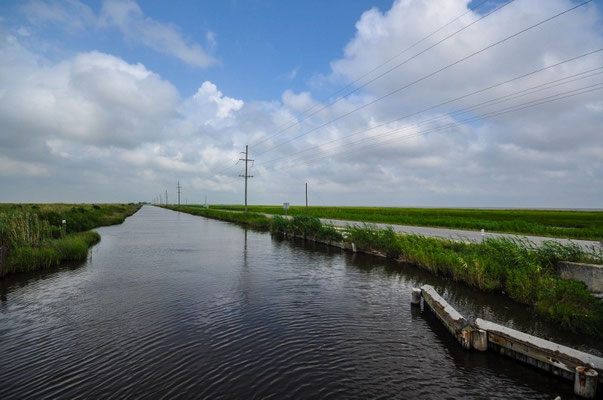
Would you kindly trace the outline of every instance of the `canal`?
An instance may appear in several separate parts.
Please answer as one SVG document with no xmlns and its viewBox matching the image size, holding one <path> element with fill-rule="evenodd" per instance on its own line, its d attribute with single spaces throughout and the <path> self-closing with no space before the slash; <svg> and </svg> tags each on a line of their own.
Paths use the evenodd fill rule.
<svg viewBox="0 0 603 400">
<path fill-rule="evenodd" d="M 535 316 L 529 309 L 497 295 L 488 295 L 394 262 L 301 241 L 281 241 L 265 233 L 246 230 L 235 225 L 153 207 L 146 206 L 120 226 L 99 228 L 103 240 L 91 250 L 87 263 L 49 272 L 9 278 L 0 283 L 0 399 L 152 398 L 385 398 L 493 398 L 552 399 L 559 394 L 564 399 L 573 398 L 571 384 L 491 353 L 464 352 L 429 311 L 410 308 L 410 290 L 428 282 L 467 318 L 482 317 L 600 355 L 602 344 L 560 330 Z"/>
</svg>

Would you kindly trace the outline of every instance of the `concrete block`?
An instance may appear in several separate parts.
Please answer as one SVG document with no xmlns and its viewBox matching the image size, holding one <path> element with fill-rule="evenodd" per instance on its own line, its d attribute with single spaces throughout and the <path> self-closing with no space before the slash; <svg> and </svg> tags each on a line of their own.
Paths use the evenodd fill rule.
<svg viewBox="0 0 603 400">
<path fill-rule="evenodd" d="M 574 394 L 586 398 L 590 399 L 595 398 L 597 390 L 598 376 L 597 371 L 591 368 L 582 366 L 578 366 L 576 369 L 574 381 Z"/>
<path fill-rule="evenodd" d="M 476 350 L 481 351 L 486 351 L 488 348 L 488 335 L 486 330 L 480 329 L 475 329 L 471 331 L 471 347 Z"/>
<path fill-rule="evenodd" d="M 547 371 L 569 380 L 574 380 L 576 367 L 590 365 L 599 373 L 599 380 L 603 369 L 603 358 L 586 353 L 540 338 L 488 321 L 477 318 L 475 322 L 475 327 L 488 332 L 488 347 L 502 354 Z"/>
<path fill-rule="evenodd" d="M 414 305 L 420 305 L 422 296 L 421 293 L 421 289 L 417 288 L 413 288 L 411 294 L 411 304 Z"/>
<path fill-rule="evenodd" d="M 559 261 L 557 264 L 557 272 L 560 277 L 564 279 L 571 279 L 583 282 L 587 285 L 588 290 L 595 293 L 599 293 L 603 292 L 603 265 L 588 264 L 563 261 Z"/>
<path fill-rule="evenodd" d="M 471 348 L 471 332 L 472 328 L 466 319 L 459 313 L 438 294 L 432 286 L 428 285 L 423 285 L 421 288 L 422 296 L 426 305 L 432 310 L 437 317 L 444 325 L 455 337 L 464 348 L 469 349 Z"/>
</svg>

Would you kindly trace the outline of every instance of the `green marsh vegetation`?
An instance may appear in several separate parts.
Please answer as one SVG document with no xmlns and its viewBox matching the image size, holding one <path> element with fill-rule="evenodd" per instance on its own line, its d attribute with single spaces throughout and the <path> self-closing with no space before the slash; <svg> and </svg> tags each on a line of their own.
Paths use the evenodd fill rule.
<svg viewBox="0 0 603 400">
<path fill-rule="evenodd" d="M 603 240 L 603 211 L 530 210 L 512 210 L 408 208 L 366 207 L 343 207 L 317 206 L 306 208 L 302 206 L 291 206 L 287 212 L 292 216 L 315 216 L 321 218 L 326 218 L 373 223 L 399 224 L 404 225 L 438 227 L 458 229 L 479 230 L 484 229 L 491 232 L 501 232 L 554 237 L 562 237 L 578 239 Z M 251 212 L 283 215 L 284 211 L 282 206 L 249 206 Z M 244 207 L 233 205 L 216 205 L 209 208 L 237 211 L 241 211 Z"/>
<path fill-rule="evenodd" d="M 507 238 L 489 238 L 480 243 L 466 243 L 438 238 L 431 238 L 418 235 L 401 235 L 390 229 L 378 229 L 374 226 L 350 227 L 340 230 L 324 224 L 315 216 L 297 216 L 291 219 L 275 216 L 272 220 L 260 214 L 231 212 L 182 206 L 181 211 L 239 223 L 249 226 L 257 223 L 256 228 L 266 230 L 270 229 L 273 234 L 300 236 L 326 242 L 340 242 L 355 243 L 359 249 L 416 265 L 431 272 L 485 291 L 501 292 L 518 302 L 532 306 L 538 313 L 570 330 L 603 337 L 603 302 L 589 293 L 582 282 L 561 279 L 556 274 L 556 264 L 558 260 L 603 264 L 603 253 L 599 249 L 587 254 L 576 244 L 561 244 L 554 241 L 547 241 L 539 247 L 526 240 Z"/>
<path fill-rule="evenodd" d="M 38 270 L 53 267 L 67 261 L 81 261 L 86 259 L 89 247 L 100 241 L 100 234 L 88 230 L 97 227 L 122 223 L 127 216 L 131 215 L 141 207 L 135 204 L 29 204 L 0 204 L 0 246 L 6 248 L 8 253 L 5 271 L 5 275 L 13 273 Z"/>
<path fill-rule="evenodd" d="M 261 214 L 253 213 L 232 212 L 212 209 L 206 209 L 200 206 L 180 206 L 180 210 L 176 205 L 167 205 L 162 207 L 195 215 L 236 223 L 240 225 L 260 230 L 270 230 L 271 223 L 271 219 Z"/>
</svg>

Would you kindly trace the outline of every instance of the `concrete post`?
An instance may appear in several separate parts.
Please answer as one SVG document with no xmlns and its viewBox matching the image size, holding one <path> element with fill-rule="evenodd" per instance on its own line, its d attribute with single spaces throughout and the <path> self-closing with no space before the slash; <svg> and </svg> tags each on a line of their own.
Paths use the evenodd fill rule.
<svg viewBox="0 0 603 400">
<path fill-rule="evenodd" d="M 582 366 L 578 366 L 576 369 L 574 381 L 574 393 L 579 396 L 589 399 L 595 398 L 597 390 L 598 372 L 594 369 L 587 367 Z"/>
<path fill-rule="evenodd" d="M 356 243 L 352 243 L 351 246 L 352 246 L 352 250 L 355 254 L 357 252 L 357 248 L 355 244 Z"/>
<path fill-rule="evenodd" d="M 411 294 L 411 304 L 414 305 L 420 305 L 422 296 L 421 291 L 421 289 L 417 288 L 413 288 Z"/>
<path fill-rule="evenodd" d="M 480 351 L 486 351 L 488 348 L 488 335 L 486 330 L 480 329 L 474 329 L 471 333 L 471 345 L 473 349 Z"/>
</svg>

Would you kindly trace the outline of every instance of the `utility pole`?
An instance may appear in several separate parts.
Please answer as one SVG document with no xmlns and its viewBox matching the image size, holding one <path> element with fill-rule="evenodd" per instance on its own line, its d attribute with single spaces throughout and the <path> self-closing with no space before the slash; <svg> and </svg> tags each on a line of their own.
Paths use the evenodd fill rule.
<svg viewBox="0 0 603 400">
<path fill-rule="evenodd" d="M 244 158 L 239 159 L 239 161 L 245 161 L 245 174 L 243 175 L 239 175 L 240 177 L 244 177 L 245 179 L 245 208 L 244 210 L 246 214 L 247 212 L 247 179 L 253 177 L 253 176 L 248 175 L 248 163 L 249 161 L 253 162 L 254 160 L 249 159 L 248 156 L 248 145 L 246 145 L 246 149 L 244 153 L 246 158 L 242 159 Z M 242 151 L 241 154 L 243 153 Z"/>
<path fill-rule="evenodd" d="M 306 205 L 306 214 L 308 214 L 308 185 L 306 181 L 305 187 L 305 191 Z"/>
<path fill-rule="evenodd" d="M 168 202 L 168 192 L 166 188 L 165 193 L 165 201 L 166 207 L 169 203 Z"/>
<path fill-rule="evenodd" d="M 180 207 L 180 201 L 181 187 L 179 181 L 178 182 L 177 186 L 178 202 L 178 210 Z"/>
</svg>

